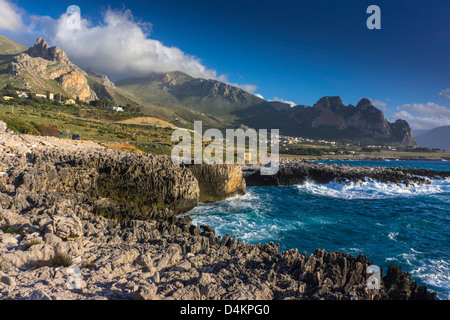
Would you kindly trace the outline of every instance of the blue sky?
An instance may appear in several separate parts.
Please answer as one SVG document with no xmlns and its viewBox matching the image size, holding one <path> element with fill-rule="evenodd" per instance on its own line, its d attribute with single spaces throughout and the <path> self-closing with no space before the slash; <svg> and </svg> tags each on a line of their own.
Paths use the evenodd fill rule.
<svg viewBox="0 0 450 320">
<path fill-rule="evenodd" d="M 401 117 L 407 120 L 414 129 L 428 129 L 441 125 L 450 125 L 450 1 L 389 0 L 298 1 L 232 0 L 222 2 L 201 0 L 181 1 L 172 0 L 158 1 L 52 1 L 0 0 L 0 5 L 9 5 L 22 19 L 19 27 L 0 30 L 2 34 L 26 45 L 32 45 L 37 35 L 42 35 L 53 45 L 61 46 L 76 63 L 87 61 L 98 64 L 98 70 L 117 80 L 138 71 L 147 72 L 173 66 L 187 71 L 239 85 L 269 100 L 277 98 L 301 104 L 312 105 L 322 96 L 333 95 L 341 96 L 345 104 L 356 104 L 363 96 L 372 99 L 391 121 Z M 163 49 L 176 47 L 177 51 L 166 49 L 168 57 L 163 62 L 159 51 L 154 60 L 137 58 L 134 65 L 121 64 L 118 53 L 101 61 L 86 58 L 87 50 L 80 52 L 79 47 L 95 47 L 95 37 L 109 38 L 109 33 L 118 33 L 110 26 L 116 21 L 125 22 L 130 29 L 141 28 L 146 37 L 158 42 L 145 42 L 147 47 L 142 50 L 150 57 L 155 46 Z M 81 8 L 81 16 L 86 22 L 85 36 L 76 47 L 65 41 L 56 25 L 68 6 L 74 4 Z M 369 30 L 366 26 L 367 6 L 377 4 L 381 10 L 381 30 Z M 114 38 L 119 49 L 121 41 Z M 128 54 L 121 58 L 131 60 Z"/>
</svg>

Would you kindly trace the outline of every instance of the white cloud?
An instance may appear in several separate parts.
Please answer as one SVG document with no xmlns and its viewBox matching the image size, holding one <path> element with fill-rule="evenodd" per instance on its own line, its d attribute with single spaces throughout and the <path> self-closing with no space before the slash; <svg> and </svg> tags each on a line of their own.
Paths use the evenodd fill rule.
<svg viewBox="0 0 450 320">
<path fill-rule="evenodd" d="M 130 77 L 137 77 L 146 76 L 154 72 L 162 72 L 181 71 L 197 78 L 213 79 L 224 82 L 228 82 L 226 75 L 218 75 L 216 70 L 207 68 L 198 57 L 189 54 L 176 47 L 169 47 L 157 40 L 150 38 L 151 24 L 147 22 L 138 21 L 130 10 L 115 10 L 108 8 L 103 15 L 100 23 L 94 24 L 81 16 L 81 29 L 74 29 L 68 24 L 69 16 L 64 13 L 57 20 L 47 16 L 28 15 L 26 17 L 30 24 L 15 32 L 16 36 L 25 39 L 32 34 L 35 40 L 38 36 L 44 37 L 50 45 L 56 45 L 65 51 L 71 61 L 84 69 L 91 67 L 98 72 L 105 74 L 114 80 Z M 242 85 L 233 84 L 253 93 L 257 88 L 253 85 L 247 84 Z M 15 12 L 21 12 L 25 16 L 24 10 L 19 9 Z M 1 4 L 6 0 L 0 0 Z"/>
<path fill-rule="evenodd" d="M 448 88 L 443 90 L 438 94 L 445 97 L 449 99 L 450 99 L 450 88 Z"/>
<path fill-rule="evenodd" d="M 380 108 L 384 110 L 386 110 L 387 105 L 388 104 L 384 102 L 379 100 L 371 100 L 373 105 L 376 107 Z"/>
<path fill-rule="evenodd" d="M 438 116 L 450 119 L 450 109 L 447 108 L 443 106 L 438 105 L 432 102 L 429 102 L 425 104 L 405 104 L 402 108 L 410 111 L 422 114 L 426 114 L 436 116 Z"/>
<path fill-rule="evenodd" d="M 12 3 L 8 1 L 4 0 L 0 0 L 0 30 L 6 30 L 13 31 L 18 30 L 24 27 L 22 19 L 19 8 Z"/>
<path fill-rule="evenodd" d="M 298 104 L 292 101 L 288 101 L 284 99 L 276 97 L 274 97 L 273 101 L 276 101 L 288 104 L 292 107 L 293 107 L 297 105 Z"/>
<path fill-rule="evenodd" d="M 210 79 L 218 79 L 217 72 L 204 66 L 199 58 L 188 54 L 178 48 L 166 46 L 158 40 L 150 39 L 147 33 L 148 24 L 144 24 L 135 20 L 130 10 L 116 11 L 109 8 L 104 14 L 102 24 L 98 25 L 93 25 L 83 18 L 81 22 L 81 29 L 73 30 L 68 24 L 69 15 L 63 14 L 59 19 L 54 21 L 54 28 L 46 27 L 49 34 L 49 41 L 61 47 L 75 63 L 85 68 L 91 66 L 99 72 L 106 74 L 113 78 L 136 77 L 145 76 L 153 72 L 159 72 L 182 71 L 194 77 Z"/>
<path fill-rule="evenodd" d="M 232 86 L 239 87 L 241 89 L 250 93 L 253 93 L 258 89 L 256 85 L 249 84 L 245 84 L 229 83 L 227 81 L 228 84 Z"/>
<path fill-rule="evenodd" d="M 263 95 L 262 95 L 258 93 L 254 93 L 255 96 L 259 98 L 264 100 L 264 99 Z"/>
<path fill-rule="evenodd" d="M 450 109 L 443 106 L 438 105 L 432 102 L 429 102 L 424 104 L 417 103 L 413 104 L 406 104 L 399 108 L 397 108 L 398 112 L 393 115 L 396 119 L 402 119 L 407 121 L 410 125 L 412 129 L 417 130 L 428 130 L 437 127 L 450 125 Z"/>
</svg>

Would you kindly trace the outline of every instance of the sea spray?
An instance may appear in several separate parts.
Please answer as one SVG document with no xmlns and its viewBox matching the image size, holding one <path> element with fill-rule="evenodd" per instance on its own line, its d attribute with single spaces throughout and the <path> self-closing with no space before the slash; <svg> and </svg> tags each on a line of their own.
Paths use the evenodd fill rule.
<svg viewBox="0 0 450 320">
<path fill-rule="evenodd" d="M 229 233 L 247 243 L 270 242 L 280 243 L 281 250 L 296 248 L 311 255 L 317 247 L 330 251 L 340 251 L 355 255 L 364 254 L 385 272 L 390 264 L 399 264 L 413 276 L 413 280 L 425 285 L 437 292 L 439 298 L 449 298 L 450 290 L 445 274 L 450 274 L 449 260 L 450 226 L 448 218 L 450 214 L 450 179 L 441 180 L 437 179 L 428 184 L 414 185 L 390 184 L 371 180 L 356 182 L 317 184 L 309 182 L 299 185 L 263 187 L 247 187 L 247 194 L 215 203 L 203 204 L 187 213 L 193 218 L 194 225 L 206 224 L 215 228 L 218 235 Z"/>
</svg>

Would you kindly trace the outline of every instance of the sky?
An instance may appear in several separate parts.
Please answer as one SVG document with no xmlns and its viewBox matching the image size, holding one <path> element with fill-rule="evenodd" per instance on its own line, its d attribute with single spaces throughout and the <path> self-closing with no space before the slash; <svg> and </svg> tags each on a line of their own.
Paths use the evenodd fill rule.
<svg viewBox="0 0 450 320">
<path fill-rule="evenodd" d="M 60 46 L 72 61 L 83 68 L 91 67 L 107 75 L 114 81 L 129 77 L 145 76 L 152 72 L 183 71 L 195 77 L 214 79 L 238 86 L 267 100 L 275 100 L 311 106 L 323 96 L 340 96 L 345 104 L 356 105 L 362 97 L 370 98 L 391 122 L 400 118 L 408 121 L 414 130 L 425 130 L 450 124 L 450 0 L 345 0 L 337 1 L 267 0 L 213 1 L 209 0 L 119 1 L 60 1 L 0 0 L 0 33 L 21 44 L 31 46 L 40 35 L 50 44 Z M 71 5 L 78 5 L 81 11 L 81 24 L 78 30 L 67 28 L 67 8 Z M 380 7 L 381 29 L 368 29 L 366 23 L 371 14 L 366 12 L 370 4 Z"/>
</svg>

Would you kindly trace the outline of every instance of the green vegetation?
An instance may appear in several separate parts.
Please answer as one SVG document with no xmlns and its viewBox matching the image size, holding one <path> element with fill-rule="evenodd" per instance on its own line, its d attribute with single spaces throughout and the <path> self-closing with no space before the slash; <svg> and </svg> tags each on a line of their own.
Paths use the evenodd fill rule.
<svg viewBox="0 0 450 320">
<path fill-rule="evenodd" d="M 28 249 L 33 246 L 36 245 L 41 244 L 42 242 L 42 241 L 38 239 L 34 239 L 32 240 L 26 244 L 26 246 Z"/>
<path fill-rule="evenodd" d="M 5 115 L 7 114 L 3 115 L 0 115 L 0 120 L 4 121 L 9 129 L 12 130 L 17 133 L 22 133 L 26 134 L 39 135 L 39 131 L 37 129 L 37 124 L 34 122 L 27 122 L 17 117 L 15 117 L 11 115 Z"/>
<path fill-rule="evenodd" d="M 74 134 L 79 135 L 81 140 L 90 140 L 114 149 L 165 155 L 170 155 L 174 144 L 179 144 L 170 140 L 174 127 L 159 127 L 167 122 L 162 121 L 158 124 L 152 125 L 142 120 L 145 116 L 136 105 L 128 104 L 121 106 L 125 111 L 117 112 L 111 110 L 112 102 L 106 99 L 98 100 L 89 104 L 80 101 L 75 105 L 66 105 L 59 102 L 59 95 L 55 97 L 55 101 L 39 98 L 32 95 L 29 99 L 19 99 L 14 91 L 19 90 L 11 84 L 0 90 L 0 97 L 6 94 L 15 98 L 9 101 L 0 101 L 0 120 L 4 121 L 11 130 L 18 133 L 53 136 L 68 139 Z M 388 150 L 383 147 L 371 148 L 352 145 L 337 140 L 336 145 L 332 146 L 319 143 L 304 143 L 280 144 L 280 155 L 288 157 L 301 157 L 307 159 L 322 159 L 333 158 L 337 159 L 374 158 L 443 158 L 450 159 L 450 153 L 422 148 L 411 149 L 399 148 L 395 150 Z M 194 117 L 195 112 L 185 109 L 178 109 L 184 112 L 183 117 Z M 203 126 L 204 131 L 214 124 L 214 119 L 208 118 L 208 125 Z M 61 96 L 62 102 L 67 97 Z M 204 142 L 204 147 L 210 143 Z"/>
<path fill-rule="evenodd" d="M 4 233 L 17 234 L 18 234 L 23 237 L 27 235 L 28 233 L 28 231 L 20 227 L 19 227 L 15 225 L 5 224 L 1 227 L 1 229 Z"/>
<path fill-rule="evenodd" d="M 55 268 L 56 267 L 68 267 L 72 265 L 73 261 L 72 257 L 64 253 L 60 252 L 56 252 L 53 257 L 49 260 L 40 260 L 35 263 L 35 267 L 36 269 L 41 268 L 46 266 Z"/>
<path fill-rule="evenodd" d="M 117 123 L 124 120 L 142 117 L 143 115 L 137 107 L 130 103 L 121 107 L 125 110 L 118 112 L 111 110 L 112 102 L 107 100 L 99 100 L 90 104 L 79 102 L 75 105 L 59 104 L 59 97 L 55 97 L 55 101 L 33 97 L 27 99 L 15 98 L 9 101 L 0 101 L 0 120 L 4 121 L 10 130 L 19 133 L 38 135 L 50 135 L 68 139 L 75 134 L 79 135 L 82 140 L 91 140 L 107 146 L 113 143 L 132 144 L 135 150 L 145 152 L 169 155 L 173 145 L 170 139 L 173 128 L 164 128 L 148 125 Z M 10 85 L 0 90 L 0 98 L 4 95 L 13 95 L 17 89 Z"/>
</svg>

